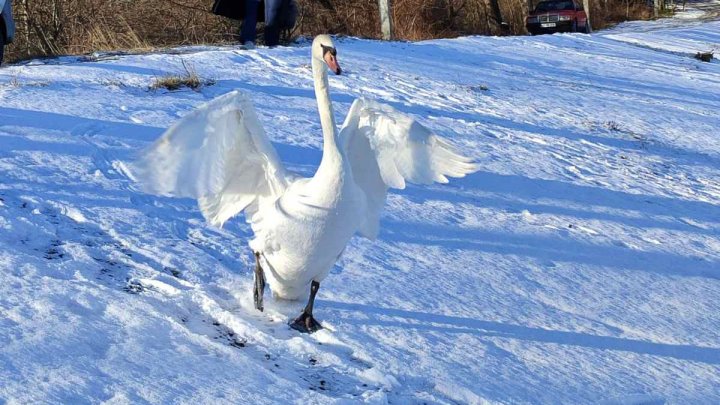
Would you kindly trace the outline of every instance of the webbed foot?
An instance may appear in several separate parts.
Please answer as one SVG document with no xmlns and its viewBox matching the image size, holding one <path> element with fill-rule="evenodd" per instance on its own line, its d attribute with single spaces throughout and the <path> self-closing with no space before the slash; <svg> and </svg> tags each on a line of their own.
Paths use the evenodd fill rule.
<svg viewBox="0 0 720 405">
<path fill-rule="evenodd" d="M 289 324 L 291 328 L 303 333 L 313 333 L 323 328 L 319 322 L 315 320 L 312 314 L 315 297 L 321 284 L 317 281 L 313 280 L 311 283 L 310 294 L 308 302 L 302 313 L 293 321 Z"/>
<path fill-rule="evenodd" d="M 290 327 L 302 333 L 313 333 L 323 328 L 323 326 L 314 318 L 312 314 L 309 314 L 303 311 L 295 320 L 289 323 Z"/>
</svg>

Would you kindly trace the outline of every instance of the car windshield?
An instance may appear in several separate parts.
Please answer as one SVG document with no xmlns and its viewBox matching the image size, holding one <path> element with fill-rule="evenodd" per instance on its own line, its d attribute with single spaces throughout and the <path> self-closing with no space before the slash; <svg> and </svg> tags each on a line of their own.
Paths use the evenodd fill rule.
<svg viewBox="0 0 720 405">
<path fill-rule="evenodd" d="M 546 12 L 551 11 L 570 10 L 574 10 L 574 5 L 572 1 L 546 1 L 538 4 L 534 12 Z"/>
</svg>

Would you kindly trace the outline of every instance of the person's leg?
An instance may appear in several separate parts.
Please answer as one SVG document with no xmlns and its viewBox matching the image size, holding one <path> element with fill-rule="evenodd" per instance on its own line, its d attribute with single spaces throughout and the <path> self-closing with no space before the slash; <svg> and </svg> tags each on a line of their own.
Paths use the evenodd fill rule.
<svg viewBox="0 0 720 405">
<path fill-rule="evenodd" d="M 0 66 L 2 65 L 4 54 L 4 45 L 5 47 L 4 40 L 4 35 L 1 31 L 0 34 Z"/>
<path fill-rule="evenodd" d="M 268 47 L 277 46 L 279 43 L 280 31 L 277 25 L 266 25 L 265 28 L 264 33 L 265 45 L 270 46 Z"/>
<path fill-rule="evenodd" d="M 4 9 L 0 8 L 0 65 L 2 65 L 4 53 L 5 39 L 4 35 L 5 29 L 5 23 L 2 15 L 1 15 Z"/>
<path fill-rule="evenodd" d="M 266 10 L 265 11 L 266 18 L 264 30 L 264 38 L 266 46 L 276 46 L 279 44 L 280 30 L 280 20 L 281 14 L 284 8 L 283 5 L 284 0 L 266 0 L 265 3 Z"/>
<path fill-rule="evenodd" d="M 260 0 L 245 0 L 245 17 L 242 23 L 241 31 L 241 35 L 240 39 L 242 44 L 249 42 L 255 42 L 256 38 L 256 32 L 257 16 L 258 8 Z"/>
</svg>

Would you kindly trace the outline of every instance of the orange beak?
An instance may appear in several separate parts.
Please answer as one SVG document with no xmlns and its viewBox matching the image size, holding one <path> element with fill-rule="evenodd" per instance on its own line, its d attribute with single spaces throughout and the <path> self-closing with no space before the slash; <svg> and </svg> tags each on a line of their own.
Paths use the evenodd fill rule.
<svg viewBox="0 0 720 405">
<path fill-rule="evenodd" d="M 335 73 L 336 75 L 340 75 L 342 71 L 341 67 L 340 67 L 336 56 L 329 52 L 325 52 L 324 59 L 329 69 Z"/>
</svg>

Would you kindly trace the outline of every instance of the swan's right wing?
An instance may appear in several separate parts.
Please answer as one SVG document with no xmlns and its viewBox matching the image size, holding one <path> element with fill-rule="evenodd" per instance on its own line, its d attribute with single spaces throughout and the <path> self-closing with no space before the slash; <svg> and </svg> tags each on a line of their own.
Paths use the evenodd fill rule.
<svg viewBox="0 0 720 405">
<path fill-rule="evenodd" d="M 285 170 L 274 148 L 268 139 L 247 96 L 240 91 L 233 91 L 210 101 L 185 116 L 169 129 L 130 166 L 131 175 L 142 185 L 143 190 L 153 194 L 196 198 L 203 215 L 210 224 L 219 226 L 254 202 L 260 197 L 281 195 L 287 185 Z"/>
<path fill-rule="evenodd" d="M 378 233 L 380 213 L 385 201 L 388 188 L 404 189 L 406 182 L 419 184 L 448 183 L 448 177 L 462 177 L 479 169 L 473 160 L 460 154 L 448 141 L 433 133 L 413 118 L 387 105 L 363 98 L 355 100 L 351 107 L 340 133 L 341 141 L 349 159 L 355 181 L 365 193 L 368 205 L 367 218 L 358 233 L 373 240 Z"/>
</svg>

